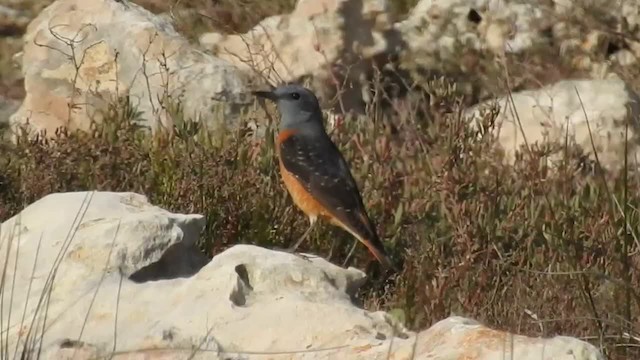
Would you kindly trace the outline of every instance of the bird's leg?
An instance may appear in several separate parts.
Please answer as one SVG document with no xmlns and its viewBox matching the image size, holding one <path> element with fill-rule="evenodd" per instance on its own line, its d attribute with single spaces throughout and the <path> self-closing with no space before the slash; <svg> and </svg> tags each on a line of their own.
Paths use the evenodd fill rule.
<svg viewBox="0 0 640 360">
<path fill-rule="evenodd" d="M 310 224 L 308 228 L 303 234 L 296 242 L 296 243 L 287 250 L 289 252 L 295 252 L 296 250 L 309 234 L 314 227 L 316 220 L 316 218 L 309 217 L 309 222 Z"/>
<path fill-rule="evenodd" d="M 342 265 L 344 267 L 349 263 L 359 241 L 356 239 L 354 239 L 354 242 L 349 252 Z"/>
<path fill-rule="evenodd" d="M 329 262 L 333 255 L 333 252 L 335 248 L 337 240 L 337 237 L 333 237 L 333 239 L 331 247 L 329 253 L 325 258 L 325 260 Z"/>
</svg>

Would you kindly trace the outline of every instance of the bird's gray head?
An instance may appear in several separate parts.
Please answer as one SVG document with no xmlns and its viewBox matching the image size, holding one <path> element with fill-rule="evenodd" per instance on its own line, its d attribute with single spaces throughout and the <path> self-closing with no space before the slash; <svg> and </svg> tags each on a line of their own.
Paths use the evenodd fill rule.
<svg viewBox="0 0 640 360">
<path fill-rule="evenodd" d="M 278 87 L 271 91 L 256 91 L 252 93 L 256 96 L 266 98 L 276 103 L 281 116 L 280 129 L 295 129 L 299 130 L 312 129 L 320 129 L 324 130 L 322 122 L 322 115 L 318 100 L 311 90 L 299 85 L 284 85 Z"/>
</svg>

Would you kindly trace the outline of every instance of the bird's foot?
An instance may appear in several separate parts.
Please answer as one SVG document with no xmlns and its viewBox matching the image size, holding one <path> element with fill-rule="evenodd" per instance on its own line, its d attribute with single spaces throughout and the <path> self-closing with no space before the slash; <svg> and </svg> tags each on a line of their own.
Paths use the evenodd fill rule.
<svg viewBox="0 0 640 360">
<path fill-rule="evenodd" d="M 330 250 L 328 255 L 324 257 L 324 260 L 328 261 L 326 262 L 331 262 L 331 258 L 333 257 L 333 246 Z"/>
<path fill-rule="evenodd" d="M 351 248 L 344 261 L 342 265 L 343 268 L 345 268 L 349 265 L 353 259 L 354 252 L 359 241 L 355 240 Z"/>
<path fill-rule="evenodd" d="M 295 253 L 297 249 L 298 246 L 294 246 L 296 245 L 288 247 L 283 251 L 285 251 L 289 253 Z"/>
<path fill-rule="evenodd" d="M 296 253 L 297 247 L 291 246 L 293 247 L 281 248 L 273 248 L 273 250 L 279 251 L 291 254 L 306 260 L 310 261 L 310 256 L 304 254 Z"/>
<path fill-rule="evenodd" d="M 327 262 L 331 262 L 336 246 L 337 242 L 337 238 L 334 237 L 328 255 L 325 257 L 324 258 Z"/>
</svg>

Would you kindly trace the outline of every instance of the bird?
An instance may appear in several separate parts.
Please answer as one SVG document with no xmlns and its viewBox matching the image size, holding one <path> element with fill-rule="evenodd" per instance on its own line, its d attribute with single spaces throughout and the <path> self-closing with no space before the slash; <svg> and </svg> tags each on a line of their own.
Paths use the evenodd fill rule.
<svg viewBox="0 0 640 360">
<path fill-rule="evenodd" d="M 367 213 L 358 187 L 343 156 L 325 130 L 319 102 L 314 93 L 301 85 L 293 84 L 285 84 L 268 91 L 251 91 L 254 96 L 272 101 L 276 104 L 280 117 L 276 142 L 276 150 L 281 178 L 295 205 L 308 217 L 309 227 L 289 250 L 293 253 L 309 234 L 319 218 L 345 230 L 366 246 L 373 256 L 387 269 L 393 266 L 383 244 L 378 237 L 375 227 Z"/>
</svg>

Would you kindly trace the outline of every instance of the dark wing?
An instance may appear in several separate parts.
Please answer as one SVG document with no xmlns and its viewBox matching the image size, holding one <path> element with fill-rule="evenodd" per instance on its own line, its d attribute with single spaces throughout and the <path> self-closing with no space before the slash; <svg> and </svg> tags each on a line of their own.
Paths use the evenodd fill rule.
<svg viewBox="0 0 640 360">
<path fill-rule="evenodd" d="M 280 143 L 280 157 L 286 170 L 293 174 L 307 190 L 334 216 L 353 231 L 364 239 L 374 242 L 378 242 L 375 230 L 365 210 L 359 191 L 346 162 L 334 143 L 327 137 L 304 138 L 299 134 L 293 134 Z"/>
</svg>

